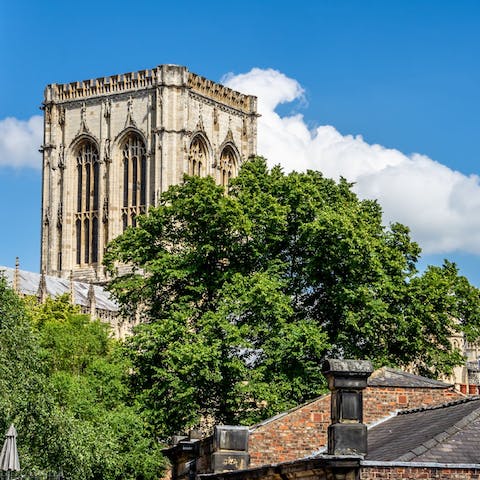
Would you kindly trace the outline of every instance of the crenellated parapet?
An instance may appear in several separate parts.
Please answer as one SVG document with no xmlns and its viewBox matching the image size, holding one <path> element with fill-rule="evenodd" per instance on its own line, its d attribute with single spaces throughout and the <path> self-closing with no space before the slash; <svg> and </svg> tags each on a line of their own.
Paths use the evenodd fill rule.
<svg viewBox="0 0 480 480">
<path fill-rule="evenodd" d="M 119 93 L 130 92 L 155 86 L 157 77 L 157 69 L 148 69 L 135 72 L 132 72 L 93 79 L 62 84 L 52 84 L 47 86 L 45 93 L 45 102 L 53 101 L 60 102 L 77 100 L 92 97 Z"/>
<path fill-rule="evenodd" d="M 217 101 L 222 104 L 224 104 L 247 113 L 256 113 L 256 97 L 243 94 L 206 78 L 189 72 L 188 85 L 192 91 L 206 97 Z"/>
<path fill-rule="evenodd" d="M 200 95 L 248 114 L 256 113 L 256 97 L 243 94 L 204 77 L 190 72 L 184 67 L 169 65 L 162 65 L 154 68 L 92 79 L 61 84 L 50 84 L 45 88 L 44 103 L 48 104 L 52 102 L 58 103 L 89 99 L 94 97 L 136 92 L 136 91 L 165 86 L 175 86 L 187 88 Z M 180 70 L 180 75 L 171 76 L 172 70 L 175 74 Z"/>
</svg>

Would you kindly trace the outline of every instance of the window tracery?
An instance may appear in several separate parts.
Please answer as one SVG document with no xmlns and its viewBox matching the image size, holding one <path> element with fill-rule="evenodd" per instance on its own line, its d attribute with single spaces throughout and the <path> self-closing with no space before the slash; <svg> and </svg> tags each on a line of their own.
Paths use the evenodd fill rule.
<svg viewBox="0 0 480 480">
<path fill-rule="evenodd" d="M 204 175 L 205 169 L 207 162 L 207 148 L 205 143 L 201 137 L 198 134 L 193 140 L 190 146 L 188 161 L 188 175 L 195 175 L 200 176 Z"/>
<path fill-rule="evenodd" d="M 127 137 L 123 144 L 122 150 L 123 160 L 123 198 L 122 217 L 123 231 L 129 226 L 136 226 L 136 216 L 146 212 L 147 157 L 145 145 L 141 137 L 135 133 L 130 133 Z"/>
<path fill-rule="evenodd" d="M 79 146 L 76 151 L 77 169 L 77 208 L 75 225 L 76 231 L 76 263 L 80 265 L 94 263 L 98 262 L 98 226 L 99 204 L 99 159 L 98 150 L 95 144 L 89 140 L 85 140 Z"/>
<path fill-rule="evenodd" d="M 220 157 L 219 167 L 220 173 L 220 182 L 222 186 L 227 186 L 229 182 L 231 177 L 236 175 L 236 170 L 237 166 L 236 155 L 232 147 L 228 145 L 222 150 Z"/>
</svg>

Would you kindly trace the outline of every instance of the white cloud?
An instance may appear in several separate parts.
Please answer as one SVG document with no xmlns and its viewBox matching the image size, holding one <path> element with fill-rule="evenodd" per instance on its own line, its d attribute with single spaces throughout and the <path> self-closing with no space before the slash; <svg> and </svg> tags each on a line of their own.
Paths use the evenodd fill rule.
<svg viewBox="0 0 480 480">
<path fill-rule="evenodd" d="M 355 191 L 363 198 L 377 198 L 384 209 L 384 221 L 389 222 L 398 221 L 411 227 L 413 238 L 421 244 L 424 253 L 442 253 L 458 251 L 480 254 L 480 178 L 475 175 L 466 176 L 420 154 L 407 155 L 397 150 L 366 143 L 361 136 L 343 135 L 332 126 L 321 126 L 312 131 L 307 126 L 301 114 L 281 116 L 274 110 L 278 105 L 303 98 L 304 90 L 298 82 L 277 71 L 254 68 L 249 73 L 238 75 L 229 74 L 222 80 L 230 87 L 259 97 L 258 146 L 258 153 L 266 157 L 272 165 L 281 164 L 286 171 L 313 169 L 322 171 L 326 176 L 337 179 L 342 176 L 355 183 Z"/>
<path fill-rule="evenodd" d="M 343 135 L 332 126 L 321 126 L 312 131 L 307 126 L 301 114 L 280 116 L 275 110 L 278 105 L 299 100 L 303 101 L 304 90 L 298 82 L 275 70 L 254 68 L 246 74 L 225 76 L 223 82 L 236 90 L 257 95 L 259 100 L 258 152 L 266 157 L 272 165 L 280 163 L 286 171 L 313 169 L 321 170 L 326 176 L 337 179 L 342 176 L 355 183 L 355 190 L 363 198 L 378 198 L 384 210 L 385 222 L 399 221 L 411 227 L 413 238 L 419 242 L 425 253 L 442 253 L 458 251 L 480 254 L 480 178 L 475 175 L 467 176 L 451 169 L 423 155 L 405 155 L 400 151 L 366 143 L 361 136 Z M 0 166 L 41 168 L 41 156 L 38 149 L 42 142 L 43 121 L 41 116 L 33 116 L 27 121 L 10 118 L 0 119 Z"/>
<path fill-rule="evenodd" d="M 42 143 L 43 127 L 43 120 L 41 116 L 36 115 L 25 121 L 10 117 L 0 120 L 0 167 L 8 166 L 13 167 L 24 167 L 41 168 L 41 155 L 38 151 Z"/>
</svg>

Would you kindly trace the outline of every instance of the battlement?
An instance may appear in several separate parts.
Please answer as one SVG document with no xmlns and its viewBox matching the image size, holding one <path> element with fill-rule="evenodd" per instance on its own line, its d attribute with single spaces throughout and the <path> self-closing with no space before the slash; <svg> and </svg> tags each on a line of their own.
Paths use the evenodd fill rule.
<svg viewBox="0 0 480 480">
<path fill-rule="evenodd" d="M 73 82 L 65 84 L 52 84 L 47 86 L 45 93 L 45 102 L 54 100 L 62 102 L 86 98 L 95 96 L 126 92 L 155 86 L 157 82 L 157 69 L 143 70 L 136 72 L 132 72 L 82 81 Z"/>
<path fill-rule="evenodd" d="M 211 98 L 219 102 L 230 106 L 234 108 L 239 109 L 248 113 L 256 113 L 256 96 L 245 95 L 206 78 L 189 72 L 188 85 L 192 91 L 200 94 L 206 97 Z"/>
<path fill-rule="evenodd" d="M 87 80 L 79 81 L 63 84 L 51 84 L 46 87 L 44 97 L 45 104 L 52 101 L 61 102 L 80 100 L 93 97 L 141 90 L 164 85 L 171 85 L 171 81 L 165 82 L 166 74 L 177 71 L 179 75 L 175 77 L 174 85 L 189 88 L 193 92 L 240 110 L 246 113 L 256 113 L 256 97 L 245 95 L 208 79 L 190 72 L 184 67 L 169 65 L 162 65 L 155 68 Z"/>
</svg>

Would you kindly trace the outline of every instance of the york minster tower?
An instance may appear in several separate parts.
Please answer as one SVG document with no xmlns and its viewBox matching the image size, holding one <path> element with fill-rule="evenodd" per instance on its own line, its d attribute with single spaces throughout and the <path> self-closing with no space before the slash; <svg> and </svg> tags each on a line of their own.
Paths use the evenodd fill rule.
<svg viewBox="0 0 480 480">
<path fill-rule="evenodd" d="M 170 185 L 180 183 L 185 173 L 213 177 L 218 184 L 226 185 L 230 177 L 235 176 L 242 162 L 256 153 L 256 98 L 237 92 L 190 72 L 184 66 L 162 65 L 153 69 L 68 84 L 52 84 L 47 86 L 43 103 L 44 119 L 41 269 L 44 274 L 93 282 L 105 280 L 102 262 L 105 245 L 136 222 L 136 216 L 146 212 L 149 206 L 156 205 L 160 196 Z"/>
</svg>

